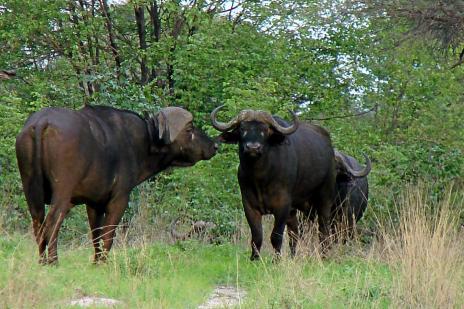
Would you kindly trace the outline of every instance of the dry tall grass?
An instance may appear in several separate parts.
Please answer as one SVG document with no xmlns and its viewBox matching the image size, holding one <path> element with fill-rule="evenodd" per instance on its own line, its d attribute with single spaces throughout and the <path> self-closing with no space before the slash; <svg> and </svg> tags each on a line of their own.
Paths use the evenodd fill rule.
<svg viewBox="0 0 464 309">
<path fill-rule="evenodd" d="M 308 258 L 322 269 L 333 267 L 332 262 L 341 262 L 353 258 L 362 260 L 368 265 L 379 263 L 387 266 L 391 274 L 391 279 L 385 278 L 385 291 L 391 307 L 408 308 L 460 308 L 464 306 L 464 230 L 460 223 L 464 208 L 464 196 L 458 190 L 450 188 L 439 202 L 432 200 L 429 188 L 425 185 L 409 186 L 396 202 L 396 209 L 389 218 L 379 218 L 374 240 L 368 246 L 361 241 L 358 232 L 347 244 L 333 243 L 327 257 L 321 258 L 316 225 L 307 229 L 305 235 L 298 245 L 297 258 L 292 260 L 287 257 L 281 265 L 280 282 L 292 283 L 287 286 L 287 293 L 299 295 L 295 300 L 302 297 L 301 288 L 314 285 L 318 281 L 302 274 L 302 268 Z M 383 307 L 384 303 L 375 304 L 363 294 L 355 297 L 350 305 L 356 307 L 360 304 L 368 304 Z M 365 280 L 360 273 L 352 277 L 354 285 Z M 327 299 L 336 298 L 328 285 L 325 295 Z M 276 289 L 274 280 L 268 280 L 268 290 Z M 267 248 L 268 253 L 272 252 L 272 248 Z M 311 293 L 306 293 L 307 297 L 311 298 Z M 280 289 L 276 294 L 283 293 Z"/>
<path fill-rule="evenodd" d="M 392 303 L 396 306 L 418 308 L 451 308 L 463 306 L 464 288 L 463 284 L 464 274 L 464 245 L 463 236 L 459 224 L 460 214 L 464 205 L 462 197 L 458 198 L 451 189 L 439 203 L 431 203 L 427 193 L 427 189 L 422 186 L 408 188 L 405 194 L 400 198 L 397 208 L 399 216 L 399 222 L 386 224 L 381 226 L 380 240 L 381 244 L 380 258 L 388 263 L 393 273 L 393 284 L 391 290 Z"/>
</svg>

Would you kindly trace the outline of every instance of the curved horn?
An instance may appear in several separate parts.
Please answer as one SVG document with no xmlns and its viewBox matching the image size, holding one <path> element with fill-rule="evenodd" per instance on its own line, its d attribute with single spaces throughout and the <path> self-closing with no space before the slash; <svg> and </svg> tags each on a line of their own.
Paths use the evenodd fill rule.
<svg viewBox="0 0 464 309">
<path fill-rule="evenodd" d="M 288 135 L 293 133 L 298 129 L 299 123 L 297 115 L 292 111 L 289 110 L 292 116 L 293 123 L 292 125 L 288 127 L 284 127 L 279 124 L 269 113 L 264 112 L 266 120 L 275 130 L 284 135 Z"/>
<path fill-rule="evenodd" d="M 225 106 L 226 105 L 221 105 L 213 110 L 211 113 L 211 119 L 213 127 L 222 132 L 228 131 L 230 129 L 235 126 L 239 123 L 239 117 L 238 115 L 228 122 L 227 123 L 221 122 L 217 120 L 216 116 L 219 110 Z"/>
<path fill-rule="evenodd" d="M 352 168 L 350 166 L 346 160 L 345 156 L 340 153 L 339 151 L 335 150 L 334 152 L 336 159 L 342 162 L 344 167 L 348 173 L 352 175 L 354 177 L 358 178 L 367 176 L 370 173 L 371 169 L 371 162 L 368 156 L 364 153 L 363 152 L 363 157 L 364 155 L 366 161 L 366 165 L 363 169 L 359 170 L 355 170 Z"/>
</svg>

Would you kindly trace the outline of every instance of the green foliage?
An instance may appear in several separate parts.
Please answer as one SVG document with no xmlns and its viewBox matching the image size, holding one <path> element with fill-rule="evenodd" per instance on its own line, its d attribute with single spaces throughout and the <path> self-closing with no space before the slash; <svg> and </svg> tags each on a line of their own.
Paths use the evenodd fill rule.
<svg viewBox="0 0 464 309">
<path fill-rule="evenodd" d="M 236 232 L 242 217 L 242 209 L 240 195 L 236 177 L 238 163 L 236 156 L 226 151 L 207 162 L 201 162 L 189 169 L 178 169 L 161 174 L 154 182 L 149 184 L 145 189 L 156 194 L 148 203 L 154 217 L 163 218 L 171 222 L 178 218 L 188 218 L 194 221 L 202 220 L 215 223 L 216 227 L 210 232 L 216 243 L 231 238 Z"/>
<path fill-rule="evenodd" d="M 435 199 L 440 199 L 444 189 L 451 181 L 461 188 L 464 168 L 463 139 L 462 69 L 448 70 L 450 64 L 444 61 L 438 63 L 421 40 L 397 44 L 397 34 L 408 30 L 408 24 L 394 23 L 387 18 L 366 18 L 344 11 L 340 1 L 245 1 L 229 14 L 230 1 L 194 2 L 190 4 L 174 1 L 157 2 L 158 19 L 153 17 L 152 0 L 110 5 L 107 13 L 101 5 L 104 1 L 27 1 L 7 0 L 0 7 L 0 69 L 16 69 L 17 77 L 0 81 L 0 225 L 9 230 L 28 227 L 29 223 L 14 152 L 15 137 L 29 114 L 45 106 L 81 107 L 84 103 L 109 105 L 141 112 L 171 105 L 184 106 L 194 114 L 196 124 L 213 136 L 219 134 L 210 126 L 209 114 L 213 108 L 225 103 L 226 107 L 219 116 L 228 119 L 244 108 L 264 109 L 287 118 L 289 109 L 298 111 L 301 120 L 367 112 L 363 116 L 330 119 L 316 122 L 330 130 L 334 146 L 362 161 L 362 153 L 367 153 L 374 163 L 369 177 L 371 206 L 366 217 L 387 214 L 393 204 L 393 197 L 400 193 L 407 183 L 423 180 L 433 183 Z M 124 221 L 128 222 L 142 205 L 148 201 L 151 214 L 171 220 L 182 214 L 197 220 L 213 221 L 216 225 L 215 236 L 227 238 L 235 233 L 236 223 L 243 217 L 236 175 L 237 164 L 236 146 L 225 146 L 214 159 L 191 168 L 164 172 L 134 191 Z M 81 233 L 85 228 L 84 210 L 74 211 L 64 228 L 67 234 Z M 146 41 L 143 47 L 133 7 L 143 8 Z M 146 81 L 142 73 L 143 63 L 147 71 Z"/>
</svg>

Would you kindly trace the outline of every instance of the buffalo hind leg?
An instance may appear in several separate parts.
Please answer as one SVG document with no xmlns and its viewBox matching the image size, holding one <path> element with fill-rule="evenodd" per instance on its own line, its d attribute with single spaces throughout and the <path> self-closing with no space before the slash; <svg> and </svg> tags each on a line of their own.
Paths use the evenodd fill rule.
<svg viewBox="0 0 464 309">
<path fill-rule="evenodd" d="M 26 199 L 28 205 L 28 209 L 32 219 L 32 224 L 34 236 L 37 243 L 39 247 L 39 263 L 44 264 L 46 261 L 46 246 L 42 240 L 41 242 L 41 237 L 43 226 L 45 219 L 45 208 L 43 187 L 42 184 L 31 176 L 24 176 L 25 172 L 21 173 L 22 178 L 24 191 Z"/>
<path fill-rule="evenodd" d="M 103 241 L 103 250 L 100 255 L 99 261 L 105 261 L 112 246 L 116 231 L 116 229 L 121 219 L 128 204 L 129 195 L 123 195 L 125 196 L 114 197 L 107 205 L 105 209 L 105 215 L 101 238 Z"/>
<path fill-rule="evenodd" d="M 95 252 L 94 257 L 94 263 L 98 263 L 102 256 L 101 238 L 103 221 L 104 219 L 104 212 L 95 208 L 98 206 L 92 207 L 95 205 L 86 205 L 87 212 L 89 224 L 91 231 L 92 241 L 94 248 Z"/>
<path fill-rule="evenodd" d="M 43 226 L 45 219 L 45 206 L 42 197 L 41 199 L 39 194 L 35 194 L 32 191 L 42 188 L 33 188 L 29 187 L 29 192 L 27 192 L 26 197 L 29 210 L 32 220 L 32 224 L 34 236 L 39 248 L 39 263 L 44 264 L 46 263 L 46 244 L 42 241 L 40 236 L 43 232 Z"/>
<path fill-rule="evenodd" d="M 327 178 L 325 183 L 320 189 L 316 197 L 316 203 L 314 204 L 316 207 L 318 217 L 319 231 L 320 241 L 322 252 L 322 256 L 325 256 L 331 246 L 332 242 L 331 236 L 332 212 L 336 199 L 336 191 L 335 186 L 336 184 L 335 173 L 330 173 Z"/>
<path fill-rule="evenodd" d="M 250 228 L 252 237 L 251 244 L 252 253 L 250 259 L 253 260 L 258 260 L 260 257 L 260 250 L 262 245 L 263 239 L 262 221 L 262 217 L 261 213 L 257 210 L 252 208 L 244 202 L 245 215 Z"/>
<path fill-rule="evenodd" d="M 321 203 L 320 207 L 317 212 L 318 223 L 319 227 L 319 237 L 321 246 L 321 250 L 322 256 L 325 256 L 330 248 L 332 243 L 331 234 L 332 213 L 331 211 L 332 205 L 332 201 L 326 200 L 325 202 Z"/>
<path fill-rule="evenodd" d="M 63 199 L 59 201 L 53 202 L 47 215 L 44 224 L 40 238 L 39 248 L 47 246 L 48 252 L 48 258 L 45 263 L 52 264 L 57 263 L 58 259 L 57 250 L 57 246 L 58 234 L 64 219 L 67 214 L 72 206 L 69 199 Z"/>
<path fill-rule="evenodd" d="M 299 224 L 297 216 L 297 211 L 298 210 L 295 209 L 291 210 L 290 214 L 287 220 L 287 231 L 289 238 L 289 245 L 292 258 L 294 255 L 295 257 L 297 244 L 300 236 L 299 231 Z"/>
</svg>

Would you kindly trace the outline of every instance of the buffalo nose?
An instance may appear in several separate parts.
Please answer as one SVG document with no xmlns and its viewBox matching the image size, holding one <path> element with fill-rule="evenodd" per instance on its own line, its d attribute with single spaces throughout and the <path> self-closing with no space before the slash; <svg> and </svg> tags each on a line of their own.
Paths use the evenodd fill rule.
<svg viewBox="0 0 464 309">
<path fill-rule="evenodd" d="M 253 151 L 260 151 L 262 147 L 263 146 L 259 143 L 255 143 L 249 142 L 245 144 L 245 148 L 248 150 Z"/>
</svg>

